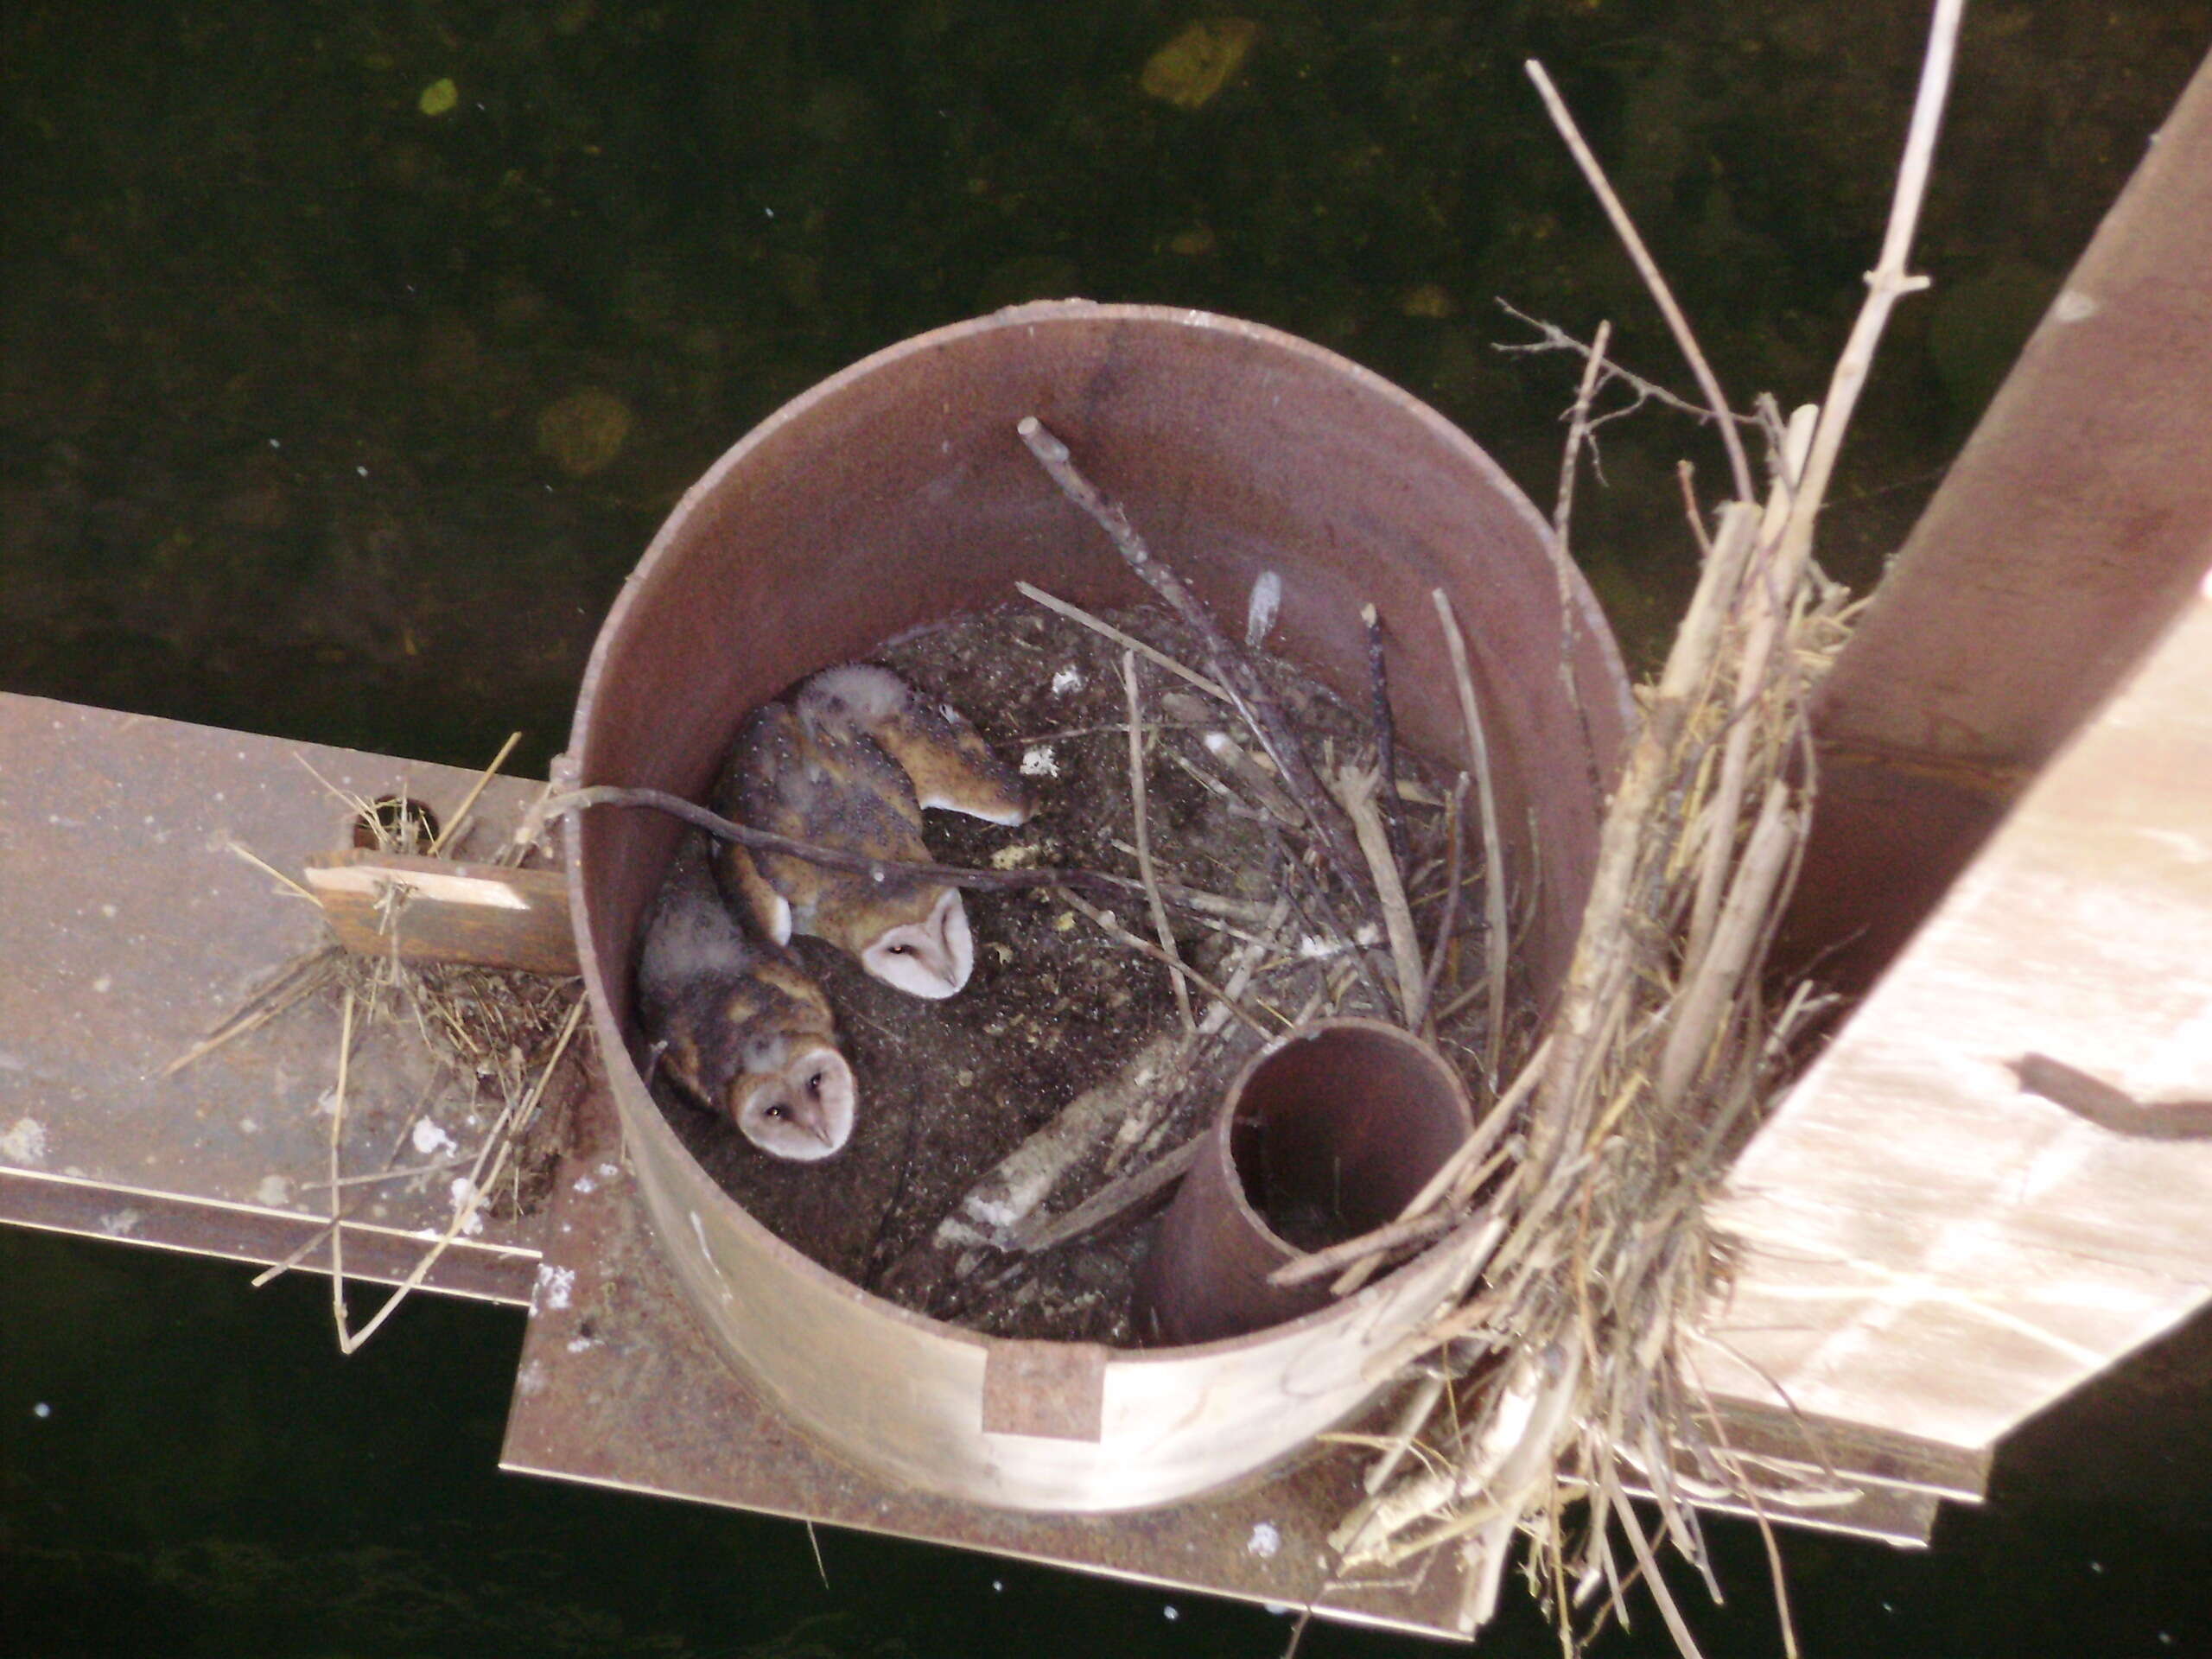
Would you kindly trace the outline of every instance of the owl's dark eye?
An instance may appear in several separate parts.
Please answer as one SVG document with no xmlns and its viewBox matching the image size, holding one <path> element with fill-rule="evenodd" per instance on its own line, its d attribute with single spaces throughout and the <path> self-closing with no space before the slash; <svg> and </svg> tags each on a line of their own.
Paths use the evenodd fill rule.
<svg viewBox="0 0 2212 1659">
<path fill-rule="evenodd" d="M 905 956 L 912 954 L 912 947 L 903 944 L 899 944 L 888 946 L 888 954 L 898 956 Z"/>
<path fill-rule="evenodd" d="M 768 1118 L 780 1120 L 788 1118 L 790 1115 L 789 1109 L 783 1104 L 779 1103 L 768 1106 L 764 1115 Z"/>
</svg>

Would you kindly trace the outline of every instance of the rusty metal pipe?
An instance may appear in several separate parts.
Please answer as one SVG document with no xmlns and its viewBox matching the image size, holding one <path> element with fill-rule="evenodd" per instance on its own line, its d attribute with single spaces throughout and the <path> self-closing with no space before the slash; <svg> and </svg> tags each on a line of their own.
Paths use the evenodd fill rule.
<svg viewBox="0 0 2212 1659">
<path fill-rule="evenodd" d="M 1151 1325 L 1170 1344 L 1202 1343 L 1266 1329 L 1332 1305 L 1327 1279 L 1275 1287 L 1268 1275 L 1306 1253 L 1281 1235 L 1294 1216 L 1319 1220 L 1332 1236 L 1300 1240 L 1311 1249 L 1357 1236 L 1393 1221 L 1471 1131 L 1471 1110 L 1459 1074 L 1433 1047 L 1404 1030 L 1370 1019 L 1319 1020 L 1286 1036 L 1255 1057 L 1230 1086 L 1192 1168 L 1164 1218 L 1136 1290 L 1140 1329 Z"/>
<path fill-rule="evenodd" d="M 1014 425 L 1033 414 L 1065 438 L 1217 614 L 1238 615 L 1258 575 L 1281 573 L 1282 647 L 1348 699 L 1368 692 L 1363 604 L 1374 602 L 1399 653 L 1390 680 L 1400 741 L 1439 754 L 1459 747 L 1458 697 L 1428 594 L 1443 587 L 1471 638 L 1518 890 L 1534 895 L 1526 966 L 1541 998 L 1562 976 L 1588 884 L 1600 805 L 1592 780 L 1610 773 L 1629 707 L 1617 651 L 1586 586 L 1559 555 L 1541 517 L 1473 442 L 1413 397 L 1329 352 L 1266 327 L 1186 310 L 1065 302 L 1020 307 L 903 342 L 823 382 L 748 433 L 680 502 L 619 598 L 595 646 L 557 783 L 657 787 L 697 798 L 741 715 L 805 674 L 917 627 L 1011 601 L 1023 579 L 1094 608 L 1134 602 L 1145 590 L 1024 451 Z M 657 1238 L 718 1348 L 830 1450 L 922 1491 L 1010 1508 L 1097 1512 L 1170 1502 L 1236 1480 L 1286 1455 L 1370 1398 L 1365 1360 L 1435 1306 L 1443 1281 L 1421 1262 L 1290 1325 L 1203 1346 L 1139 1351 L 992 1339 L 899 1309 L 816 1266 L 745 1214 L 683 1149 L 629 1060 L 633 942 L 681 827 L 663 814 L 607 807 L 570 821 L 569 878 L 579 953 L 630 1159 Z"/>
</svg>

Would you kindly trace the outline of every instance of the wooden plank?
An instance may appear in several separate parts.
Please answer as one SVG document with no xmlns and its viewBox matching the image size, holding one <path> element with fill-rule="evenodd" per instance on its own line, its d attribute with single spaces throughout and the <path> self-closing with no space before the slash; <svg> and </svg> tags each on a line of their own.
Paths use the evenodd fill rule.
<svg viewBox="0 0 2212 1659">
<path fill-rule="evenodd" d="M 2162 129 L 1929 506 L 1818 697 L 1821 796 L 1784 943 L 1785 955 L 1820 962 L 1823 977 L 1862 990 L 1896 954 L 2036 772 L 2130 671 L 2181 610 L 2212 554 L 2212 60 L 2207 60 Z"/>
<path fill-rule="evenodd" d="M 2010 1065 L 2040 1052 L 2147 1103 L 2212 1098 L 2212 579 L 2133 680 L 2045 773 L 1739 1161 L 1719 1218 L 1751 1244 L 1729 1310 L 1715 1326 L 1713 1388 L 1934 1440 L 1980 1447 L 2212 1299 L 2212 1140 L 2146 1140 L 2121 1135 L 2021 1089 Z"/>
<path fill-rule="evenodd" d="M 551 976 L 573 976 L 578 972 L 564 873 L 557 870 L 528 869 L 351 849 L 306 860 L 304 877 L 345 948 L 359 955 L 394 954 L 407 959 L 472 963 Z"/>
</svg>

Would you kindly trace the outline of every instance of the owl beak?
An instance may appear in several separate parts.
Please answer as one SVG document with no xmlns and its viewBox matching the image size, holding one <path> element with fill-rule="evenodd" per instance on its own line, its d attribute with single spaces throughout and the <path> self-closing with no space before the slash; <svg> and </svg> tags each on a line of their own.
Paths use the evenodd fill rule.
<svg viewBox="0 0 2212 1659">
<path fill-rule="evenodd" d="M 944 960 L 944 970 L 951 988 L 948 995 L 963 988 L 972 974 L 974 957 L 972 938 L 961 893 L 957 888 L 948 888 L 942 895 L 931 918 L 931 930 L 936 935 Z"/>
<path fill-rule="evenodd" d="M 824 1158 L 842 1148 L 852 1135 L 857 1092 L 853 1075 L 844 1058 L 832 1048 L 817 1049 L 808 1065 L 812 1083 L 802 1085 L 798 1092 L 805 1106 L 800 1119 L 802 1125 L 821 1143 Z"/>
</svg>

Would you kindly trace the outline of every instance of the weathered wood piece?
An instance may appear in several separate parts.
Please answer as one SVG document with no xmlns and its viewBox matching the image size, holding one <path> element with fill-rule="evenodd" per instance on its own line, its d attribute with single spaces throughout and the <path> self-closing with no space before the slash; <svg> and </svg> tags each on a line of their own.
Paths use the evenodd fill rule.
<svg viewBox="0 0 2212 1659">
<path fill-rule="evenodd" d="M 2208 584 L 2139 674 L 2039 780 L 1741 1160 L 1719 1218 L 1750 1245 L 1704 1376 L 1713 1388 L 1755 1400 L 1786 1396 L 1807 1411 L 1965 1447 L 1980 1447 L 2212 1300 L 2212 1141 L 2126 1135 L 2019 1086 L 2022 1057 L 2044 1054 L 2137 1102 L 2200 1102 L 2212 1093 L 2212 583 Z"/>
<path fill-rule="evenodd" d="M 564 874 L 557 870 L 527 869 L 353 849 L 306 860 L 304 877 L 342 944 L 358 955 L 395 955 L 408 960 L 462 963 L 554 976 L 575 976 L 578 971 Z"/>
<path fill-rule="evenodd" d="M 1783 948 L 1800 961 L 1820 957 L 1822 977 L 1862 988 L 1891 959 L 2037 772 L 2129 672 L 2183 607 L 2212 554 L 2212 82 L 2209 59 L 2178 102 L 1920 520 L 1819 695 L 1814 719 L 1821 752 L 1821 796 Z"/>
</svg>

